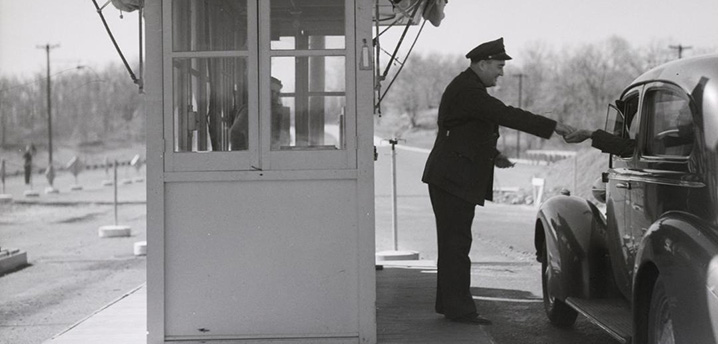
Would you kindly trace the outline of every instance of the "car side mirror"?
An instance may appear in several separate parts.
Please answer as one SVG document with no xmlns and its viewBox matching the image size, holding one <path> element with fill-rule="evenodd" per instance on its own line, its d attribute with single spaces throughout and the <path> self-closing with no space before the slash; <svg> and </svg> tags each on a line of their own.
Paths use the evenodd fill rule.
<svg viewBox="0 0 718 344">
<path fill-rule="evenodd" d="M 607 173 L 606 175 L 602 174 L 602 177 L 596 179 L 592 185 L 592 194 L 595 199 L 601 203 L 605 203 L 606 201 L 606 185 L 604 179 L 605 178 L 607 178 Z"/>
</svg>

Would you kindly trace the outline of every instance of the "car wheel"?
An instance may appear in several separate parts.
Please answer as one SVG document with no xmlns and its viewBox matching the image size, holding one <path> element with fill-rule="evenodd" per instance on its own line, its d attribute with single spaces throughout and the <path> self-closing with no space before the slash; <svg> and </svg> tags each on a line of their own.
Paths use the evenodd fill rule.
<svg viewBox="0 0 718 344">
<path fill-rule="evenodd" d="M 550 265 L 548 261 L 548 256 L 545 247 L 543 251 L 542 268 L 542 280 L 543 302 L 546 314 L 552 324 L 559 327 L 570 327 L 575 323 L 577 316 L 577 311 L 555 297 L 551 290 L 550 283 L 552 276 L 550 272 Z"/>
<path fill-rule="evenodd" d="M 659 276 L 654 284 L 649 311 L 648 316 L 648 322 L 647 335 L 649 344 L 675 344 L 674 330 L 670 308 L 669 299 L 666 293 L 664 284 Z"/>
</svg>

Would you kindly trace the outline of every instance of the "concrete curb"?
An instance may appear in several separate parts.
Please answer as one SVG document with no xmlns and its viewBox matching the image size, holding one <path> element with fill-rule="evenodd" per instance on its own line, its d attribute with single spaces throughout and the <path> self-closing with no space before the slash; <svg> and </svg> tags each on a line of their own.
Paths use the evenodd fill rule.
<svg viewBox="0 0 718 344">
<path fill-rule="evenodd" d="M 13 271 L 21 267 L 28 265 L 27 260 L 27 253 L 18 249 L 12 249 L 8 250 L 4 250 L 0 251 L 0 275 L 4 274 L 7 272 Z"/>
</svg>

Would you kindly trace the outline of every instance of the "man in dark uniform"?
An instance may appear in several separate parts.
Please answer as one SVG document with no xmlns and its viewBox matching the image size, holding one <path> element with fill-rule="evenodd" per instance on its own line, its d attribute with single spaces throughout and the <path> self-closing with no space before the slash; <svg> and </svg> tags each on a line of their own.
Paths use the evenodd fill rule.
<svg viewBox="0 0 718 344">
<path fill-rule="evenodd" d="M 438 132 L 434 146 L 428 158 L 422 179 L 428 186 L 437 227 L 438 261 L 437 289 L 435 311 L 453 321 L 475 324 L 490 324 L 489 320 L 479 317 L 470 290 L 470 262 L 469 255 L 472 239 L 471 226 L 476 205 L 483 205 L 485 200 L 492 200 L 494 166 L 506 168 L 514 165 L 496 149 L 496 145 L 499 134 L 499 126 L 504 126 L 545 138 L 550 138 L 553 132 L 564 136 L 575 129 L 542 116 L 506 105 L 487 93 L 487 88 L 496 85 L 498 77 L 502 76 L 505 61 L 512 59 L 505 51 L 502 38 L 479 45 L 465 56 L 471 60 L 470 67 L 453 79 L 443 93 L 438 114 Z"/>
</svg>

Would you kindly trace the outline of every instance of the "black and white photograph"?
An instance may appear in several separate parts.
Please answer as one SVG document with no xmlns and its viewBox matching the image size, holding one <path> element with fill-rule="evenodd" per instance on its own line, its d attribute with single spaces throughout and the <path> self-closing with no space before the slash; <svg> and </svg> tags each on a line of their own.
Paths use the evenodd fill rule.
<svg viewBox="0 0 718 344">
<path fill-rule="evenodd" d="M 718 4 L 713 0 L 500 1 L 466 0 L 0 0 L 0 344 L 718 344 Z"/>
</svg>

